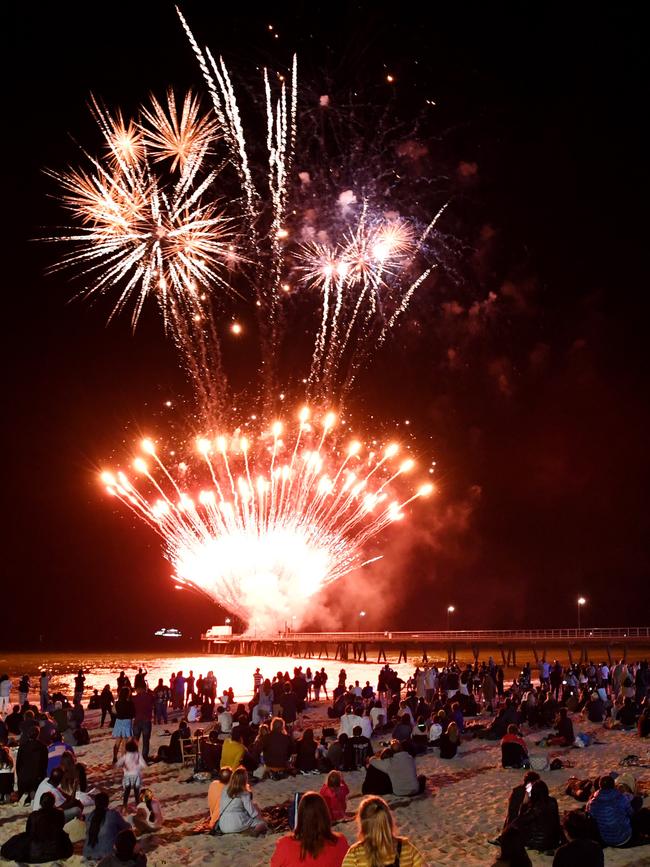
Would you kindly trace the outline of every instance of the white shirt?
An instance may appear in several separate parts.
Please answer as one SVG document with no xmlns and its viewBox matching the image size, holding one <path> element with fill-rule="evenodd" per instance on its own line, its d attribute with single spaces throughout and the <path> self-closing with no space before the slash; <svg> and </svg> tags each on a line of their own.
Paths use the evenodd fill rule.
<svg viewBox="0 0 650 867">
<path fill-rule="evenodd" d="M 351 690 L 354 695 L 360 697 L 362 696 L 362 689 L 360 686 L 356 686 Z"/>
<path fill-rule="evenodd" d="M 386 718 L 386 710 L 382 707 L 373 707 L 370 711 L 370 718 L 372 723 L 372 727 L 375 728 L 378 724 L 379 716 L 383 716 L 385 722 Z"/>
<path fill-rule="evenodd" d="M 61 807 L 66 800 L 66 796 L 61 792 L 59 788 L 55 787 L 49 783 L 48 778 L 42 780 L 37 789 L 32 804 L 32 813 L 40 808 L 40 803 L 41 797 L 45 792 L 50 792 L 54 795 L 56 807 Z"/>
<path fill-rule="evenodd" d="M 232 728 L 232 724 L 233 720 L 232 715 L 229 711 L 224 711 L 218 715 L 217 719 L 220 729 L 222 733 L 227 734 L 231 732 Z"/>
<path fill-rule="evenodd" d="M 363 729 L 363 718 L 353 714 L 344 714 L 340 720 L 340 732 L 346 733 L 349 737 L 353 737 L 353 731 L 354 727 L 359 726 Z"/>
</svg>

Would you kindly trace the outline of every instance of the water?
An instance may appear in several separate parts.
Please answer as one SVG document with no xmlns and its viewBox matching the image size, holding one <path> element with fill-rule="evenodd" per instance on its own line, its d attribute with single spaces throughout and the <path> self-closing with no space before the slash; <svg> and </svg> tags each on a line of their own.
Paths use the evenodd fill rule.
<svg viewBox="0 0 650 867">
<path fill-rule="evenodd" d="M 212 670 L 217 678 L 219 693 L 232 686 L 237 700 L 246 701 L 253 696 L 253 673 L 258 666 L 264 676 L 271 678 L 278 670 L 292 674 L 295 666 L 311 667 L 312 671 L 324 667 L 328 675 L 328 694 L 337 685 L 339 672 L 342 667 L 346 670 L 349 682 L 359 681 L 363 687 L 367 679 L 375 687 L 380 666 L 376 663 L 358 663 L 319 659 L 309 660 L 287 657 L 236 656 L 203 654 L 191 655 L 178 655 L 171 652 L 154 654 L 116 653 L 17 653 L 0 656 L 0 674 L 7 673 L 13 682 L 12 697 L 17 700 L 17 686 L 22 674 L 30 675 L 32 693 L 38 689 L 38 673 L 44 668 L 53 674 L 49 692 L 61 691 L 65 696 L 71 696 L 73 691 L 73 678 L 81 668 L 86 674 L 86 700 L 94 689 L 101 690 L 108 683 L 115 693 L 117 676 L 123 669 L 132 680 L 139 666 L 148 671 L 147 679 L 150 686 L 154 687 L 161 676 L 168 685 L 171 673 L 181 671 L 186 677 L 191 669 L 196 677 Z M 405 681 L 413 672 L 414 663 L 390 663 Z"/>
</svg>

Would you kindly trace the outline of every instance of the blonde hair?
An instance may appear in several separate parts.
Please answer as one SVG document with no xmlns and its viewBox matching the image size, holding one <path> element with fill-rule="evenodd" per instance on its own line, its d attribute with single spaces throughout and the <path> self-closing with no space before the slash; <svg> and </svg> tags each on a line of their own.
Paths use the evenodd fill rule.
<svg viewBox="0 0 650 867">
<path fill-rule="evenodd" d="M 370 867 L 382 867 L 395 858 L 396 850 L 396 836 L 393 815 L 387 803 L 381 798 L 377 796 L 365 797 L 359 806 L 357 818 L 359 829 L 359 843 L 363 845 Z"/>
<path fill-rule="evenodd" d="M 248 780 L 248 776 L 246 768 L 240 765 L 233 772 L 227 788 L 227 793 L 231 800 L 249 790 Z"/>
<path fill-rule="evenodd" d="M 280 717 L 274 717 L 271 722 L 271 732 L 285 732 L 285 724 L 284 720 Z"/>
<path fill-rule="evenodd" d="M 456 743 L 460 740 L 457 723 L 453 721 L 449 723 L 447 728 L 446 733 L 449 739 L 452 743 Z"/>
<path fill-rule="evenodd" d="M 340 786 L 342 781 L 342 776 L 339 771 L 333 770 L 329 772 L 327 779 L 327 786 L 331 788 L 336 788 Z"/>
</svg>

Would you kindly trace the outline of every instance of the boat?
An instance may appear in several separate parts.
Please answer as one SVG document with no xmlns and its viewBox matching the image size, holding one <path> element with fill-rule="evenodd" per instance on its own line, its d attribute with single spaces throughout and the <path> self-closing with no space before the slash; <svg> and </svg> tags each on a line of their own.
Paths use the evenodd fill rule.
<svg viewBox="0 0 650 867">
<path fill-rule="evenodd" d="M 179 629 L 175 628 L 160 628 L 153 634 L 157 637 L 174 638 L 178 638 L 182 637 L 182 633 Z"/>
</svg>

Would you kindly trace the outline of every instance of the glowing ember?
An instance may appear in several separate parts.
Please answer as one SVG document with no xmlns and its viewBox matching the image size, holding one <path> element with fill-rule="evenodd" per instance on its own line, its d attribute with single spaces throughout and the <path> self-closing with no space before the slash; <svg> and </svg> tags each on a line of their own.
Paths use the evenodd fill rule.
<svg viewBox="0 0 650 867">
<path fill-rule="evenodd" d="M 412 470 L 414 463 L 410 457 L 393 464 L 400 447 L 395 443 L 368 451 L 357 440 L 338 447 L 334 433 L 337 421 L 333 413 L 327 413 L 316 423 L 311 423 L 309 410 L 303 407 L 292 430 L 285 438 L 283 423 L 275 421 L 270 429 L 248 436 L 237 429 L 232 435 L 200 438 L 195 443 L 202 463 L 180 464 L 173 473 L 163 463 L 152 440 L 145 439 L 140 446 L 148 459 L 137 457 L 132 466 L 147 484 L 135 484 L 126 474 L 105 472 L 101 477 L 106 489 L 148 522 L 163 539 L 176 583 L 193 587 L 248 623 L 248 632 L 271 632 L 281 628 L 287 618 L 303 620 L 309 599 L 327 584 L 372 560 L 364 560 L 364 546 L 388 524 L 403 518 L 403 508 L 418 497 L 429 495 L 434 487 L 427 483 L 405 498 L 397 498 L 390 492 L 397 479 Z M 151 494 L 141 492 L 146 485 Z"/>
</svg>

